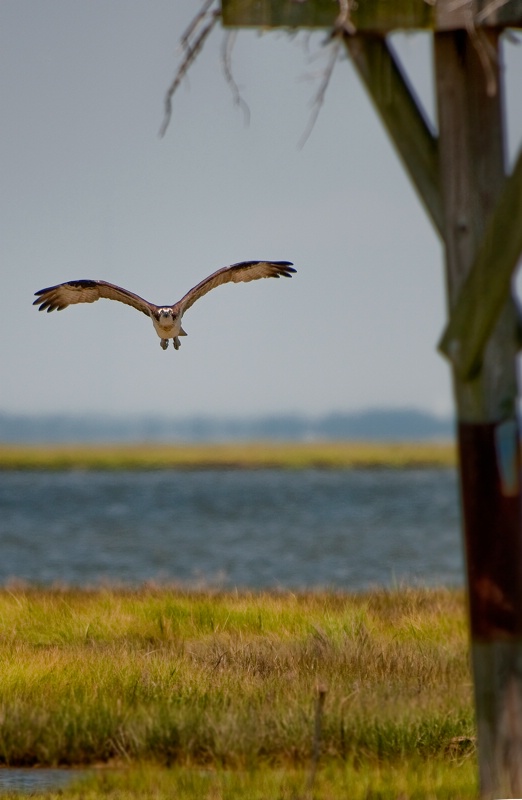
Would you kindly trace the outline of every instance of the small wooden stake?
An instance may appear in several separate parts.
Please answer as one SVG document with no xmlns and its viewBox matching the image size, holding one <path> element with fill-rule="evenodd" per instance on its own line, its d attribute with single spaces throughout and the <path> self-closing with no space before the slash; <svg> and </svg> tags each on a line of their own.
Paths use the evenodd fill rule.
<svg viewBox="0 0 522 800">
<path fill-rule="evenodd" d="M 315 712 L 314 728 L 314 732 L 311 769 L 307 786 L 308 791 L 311 791 L 315 782 L 315 778 L 319 762 L 321 746 L 322 724 L 323 712 L 327 689 L 324 685 L 320 684 L 317 688 L 317 696 Z"/>
</svg>

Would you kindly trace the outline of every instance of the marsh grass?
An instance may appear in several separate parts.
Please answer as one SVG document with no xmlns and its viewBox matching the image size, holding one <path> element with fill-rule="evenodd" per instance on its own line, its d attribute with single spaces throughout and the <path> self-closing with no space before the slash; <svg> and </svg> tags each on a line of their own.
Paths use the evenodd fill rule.
<svg viewBox="0 0 522 800">
<path fill-rule="evenodd" d="M 427 443 L 380 443 L 324 442 L 320 443 L 277 443 L 162 445 L 27 445 L 0 445 L 0 469 L 45 469 L 49 470 L 82 469 L 114 470 L 129 469 L 273 468 L 299 469 L 306 468 L 381 468 L 449 467 L 455 465 L 455 449 L 453 444 Z"/>
<path fill-rule="evenodd" d="M 57 792 L 31 793 L 32 798 L 83 800 L 97 800 L 101 797 L 122 800 L 172 800 L 309 800 L 435 800 L 475 800 L 478 794 L 475 773 L 475 765 L 471 760 L 461 763 L 446 762 L 440 759 L 425 761 L 413 758 L 403 760 L 397 764 L 367 762 L 356 766 L 351 761 L 340 764 L 328 763 L 318 772 L 313 787 L 309 789 L 307 770 L 291 767 L 271 767 L 266 765 L 250 770 L 191 768 L 175 766 L 168 769 L 148 764 L 118 770 L 94 770 L 84 779 Z M 20 800 L 20 794 L 11 793 L 2 795 L 7 800 Z"/>
<path fill-rule="evenodd" d="M 40 590 L 15 586 L 0 593 L 0 764 L 13 766 L 153 763 L 157 765 L 242 771 L 289 769 L 307 771 L 312 754 L 318 686 L 326 690 L 321 726 L 319 779 L 325 765 L 362 772 L 373 764 L 377 772 L 404 764 L 463 765 L 474 758 L 474 730 L 462 595 L 444 590 L 411 590 L 381 591 L 355 596 L 332 593 L 243 594 L 181 591 L 150 587 L 137 591 Z"/>
</svg>

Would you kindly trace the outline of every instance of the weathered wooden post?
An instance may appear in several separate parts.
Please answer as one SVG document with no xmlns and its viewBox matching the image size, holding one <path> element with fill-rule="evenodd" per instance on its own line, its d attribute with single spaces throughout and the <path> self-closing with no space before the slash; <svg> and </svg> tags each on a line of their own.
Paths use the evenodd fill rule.
<svg viewBox="0 0 522 800">
<path fill-rule="evenodd" d="M 500 35 L 503 27 L 522 27 L 522 0 L 476 0 L 472 3 L 441 0 L 361 0 L 350 10 L 350 3 L 319 0 L 222 0 L 222 22 L 233 27 L 331 28 L 342 36 L 353 62 L 444 245 L 449 321 L 439 347 L 452 363 L 456 410 L 472 659 L 478 732 L 480 788 L 482 798 L 522 798 L 522 507 L 516 366 L 521 327 L 511 289 L 512 276 L 522 251 L 522 153 L 509 179 L 505 177 L 504 128 Z M 434 37 L 434 64 L 438 114 L 438 135 L 430 126 L 385 35 L 398 29 L 431 29 Z M 340 9 L 350 13 L 350 24 L 342 32 Z"/>
<path fill-rule="evenodd" d="M 479 751 L 480 786 L 483 797 L 522 797 L 522 531 L 516 365 L 517 317 L 510 291 L 504 294 L 502 307 L 484 348 L 476 356 L 475 364 L 462 365 L 462 350 L 473 326 L 467 325 L 445 337 L 445 347 L 454 364 L 454 388 L 458 419 L 458 437 L 471 641 Z M 486 230 L 505 183 L 503 117 L 498 33 L 481 31 L 481 42 L 473 42 L 468 31 L 435 33 L 435 68 L 439 122 L 439 153 L 445 225 L 444 230 L 448 300 L 451 315 L 465 287 Z M 494 276 L 496 266 L 502 258 L 502 241 L 497 243 L 500 253 L 490 248 L 487 272 Z M 486 53 L 489 60 L 489 85 L 481 57 Z M 487 286 L 484 281 L 476 301 L 486 300 Z M 514 217 L 510 224 L 521 226 L 522 219 Z"/>
</svg>

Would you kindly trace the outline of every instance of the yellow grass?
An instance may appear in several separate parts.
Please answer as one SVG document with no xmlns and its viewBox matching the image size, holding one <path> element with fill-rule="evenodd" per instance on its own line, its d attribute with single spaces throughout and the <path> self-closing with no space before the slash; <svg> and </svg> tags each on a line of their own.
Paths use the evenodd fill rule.
<svg viewBox="0 0 522 800">
<path fill-rule="evenodd" d="M 265 443 L 214 444 L 162 444 L 41 445 L 0 445 L 0 469 L 45 469 L 49 470 L 72 469 L 185 469 L 208 468 L 280 468 L 291 469 L 314 468 L 395 468 L 450 467 L 455 466 L 455 446 L 449 443 L 364 443 L 342 442 L 292 443 Z"/>
<path fill-rule="evenodd" d="M 248 769 L 260 764 L 304 765 L 310 758 L 319 686 L 326 691 L 321 745 L 325 762 L 363 761 L 400 763 L 403 758 L 456 758 L 473 750 L 473 727 L 464 607 L 462 594 L 443 590 L 402 590 L 352 595 L 337 593 L 217 593 L 148 588 L 138 591 L 38 590 L 14 586 L 0 593 L 0 763 L 15 765 L 87 764 L 118 759 L 125 761 L 154 760 L 161 764 L 180 763 Z"/>
<path fill-rule="evenodd" d="M 402 589 L 353 595 L 326 592 L 280 593 L 191 592 L 150 586 L 137 590 L 38 589 L 14 585 L 0 593 L 0 765 L 100 766 L 83 785 L 60 790 L 54 797 L 197 800 L 398 800 L 471 800 L 476 794 L 475 741 L 464 600 L 461 591 Z M 325 698 L 319 728 L 317 714 L 320 692 Z"/>
</svg>

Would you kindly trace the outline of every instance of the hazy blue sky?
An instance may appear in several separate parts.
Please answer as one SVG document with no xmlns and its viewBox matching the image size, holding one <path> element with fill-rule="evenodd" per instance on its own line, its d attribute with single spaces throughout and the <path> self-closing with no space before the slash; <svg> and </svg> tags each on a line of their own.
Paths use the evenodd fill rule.
<svg viewBox="0 0 522 800">
<path fill-rule="evenodd" d="M 0 153 L 0 260 L 5 287 L 0 320 L 0 411 L 66 411 L 248 414 L 295 410 L 306 413 L 406 405 L 443 413 L 452 409 L 449 370 L 434 348 L 445 322 L 441 247 L 347 58 L 338 63 L 315 129 L 303 149 L 298 149 L 327 58 L 322 35 L 292 37 L 282 32 L 240 32 L 233 54 L 234 73 L 252 113 L 249 127 L 234 104 L 219 63 L 224 31 L 218 26 L 174 101 L 172 123 L 164 139 L 158 137 L 165 91 L 179 62 L 178 39 L 200 4 L 192 0 L 46 0 L 2 0 L 0 7 L 0 91 L 2 118 Z M 292 279 L 222 287 L 196 303 L 183 320 L 188 333 L 179 352 L 162 351 L 151 323 L 134 310 L 108 300 L 47 315 L 32 308 L 33 291 L 71 278 L 100 278 L 123 285 L 156 303 L 172 303 L 211 271 L 233 262 L 260 258 L 294 261 L 298 274 Z M 397 36 L 397 47 L 432 116 L 431 58 L 428 36 Z M 522 47 L 506 43 L 511 153 L 517 149 L 522 129 L 520 94 Z"/>
</svg>

